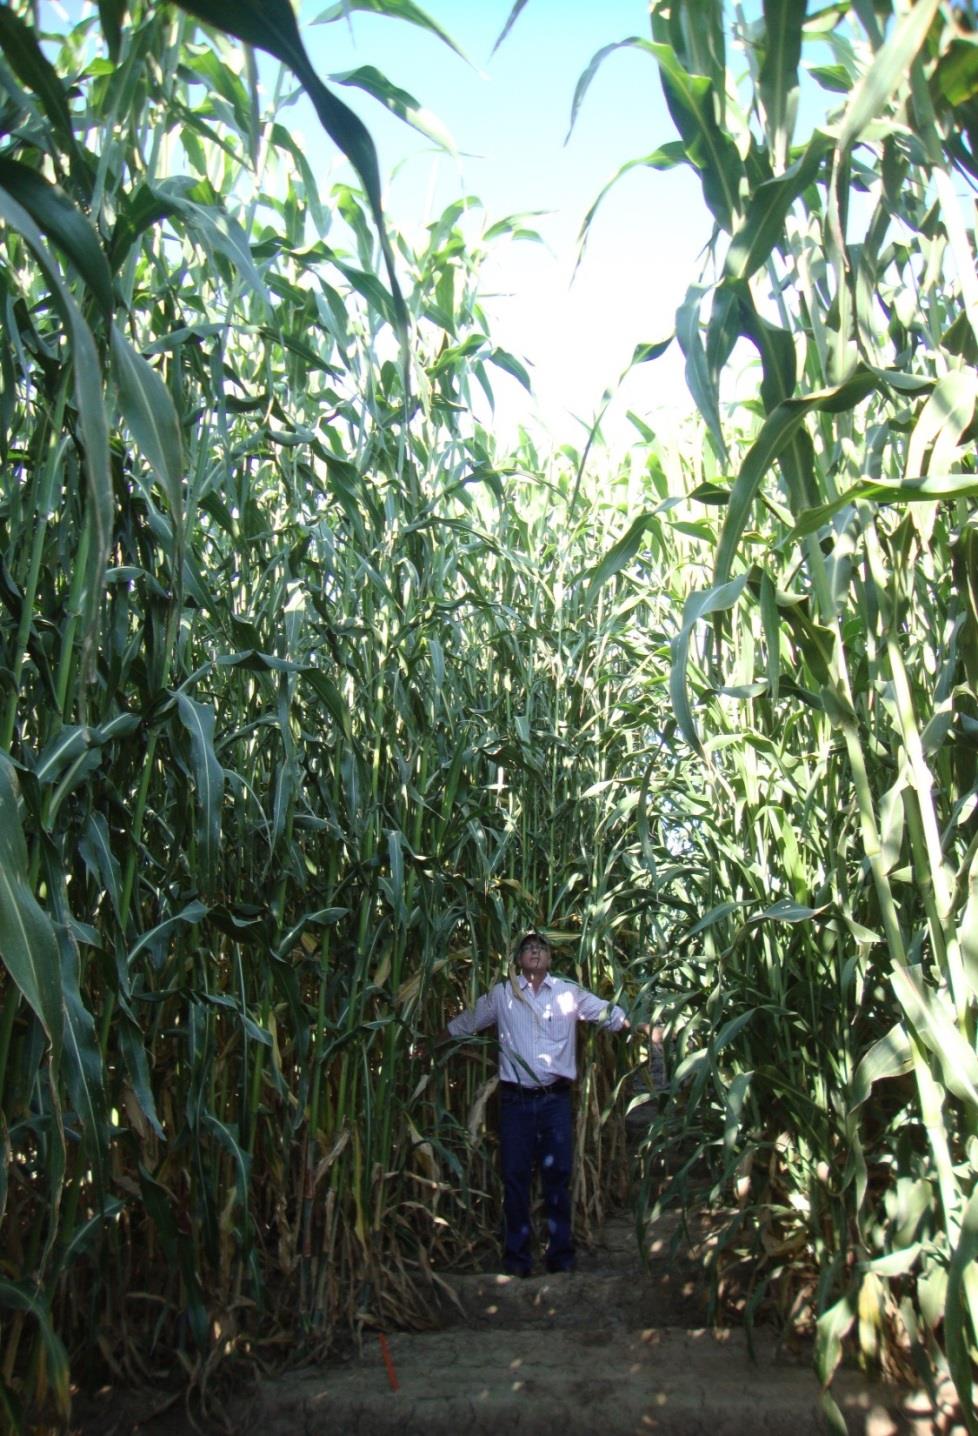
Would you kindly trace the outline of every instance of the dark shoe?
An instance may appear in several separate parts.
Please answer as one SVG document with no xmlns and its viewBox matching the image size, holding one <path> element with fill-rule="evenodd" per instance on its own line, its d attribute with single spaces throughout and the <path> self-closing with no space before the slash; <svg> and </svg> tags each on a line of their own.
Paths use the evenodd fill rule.
<svg viewBox="0 0 978 1436">
<path fill-rule="evenodd" d="M 572 1259 L 561 1262 L 556 1262 L 546 1261 L 546 1271 L 551 1274 L 568 1273 L 573 1273 L 576 1269 L 576 1265 L 575 1260 Z"/>
<path fill-rule="evenodd" d="M 531 1277 L 531 1268 L 527 1267 L 520 1267 L 510 1264 L 504 1264 L 502 1271 L 502 1275 L 524 1279 Z"/>
</svg>

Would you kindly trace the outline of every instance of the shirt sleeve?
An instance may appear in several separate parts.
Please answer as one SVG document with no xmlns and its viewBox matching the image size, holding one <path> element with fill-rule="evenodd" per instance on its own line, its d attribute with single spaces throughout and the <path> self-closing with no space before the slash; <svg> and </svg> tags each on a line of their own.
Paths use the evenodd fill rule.
<svg viewBox="0 0 978 1436">
<path fill-rule="evenodd" d="M 474 1006 L 462 1012 L 448 1022 L 447 1029 L 451 1036 L 457 1038 L 468 1037 L 496 1023 L 495 988 L 488 993 L 480 996 Z"/>
<path fill-rule="evenodd" d="M 609 1003 L 587 990 L 581 989 L 577 995 L 578 1020 L 598 1023 L 612 1031 L 619 1031 L 627 1020 L 625 1011 L 619 1006 Z"/>
</svg>

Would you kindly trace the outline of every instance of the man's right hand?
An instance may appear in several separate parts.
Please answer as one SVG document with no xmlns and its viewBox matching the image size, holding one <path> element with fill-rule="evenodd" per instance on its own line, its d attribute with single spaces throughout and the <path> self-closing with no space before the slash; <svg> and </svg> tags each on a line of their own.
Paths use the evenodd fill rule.
<svg viewBox="0 0 978 1436">
<path fill-rule="evenodd" d="M 446 1026 L 432 1037 L 427 1034 L 418 1034 L 412 1040 L 410 1047 L 410 1054 L 420 1061 L 425 1062 L 433 1058 L 436 1050 L 454 1039 Z"/>
</svg>

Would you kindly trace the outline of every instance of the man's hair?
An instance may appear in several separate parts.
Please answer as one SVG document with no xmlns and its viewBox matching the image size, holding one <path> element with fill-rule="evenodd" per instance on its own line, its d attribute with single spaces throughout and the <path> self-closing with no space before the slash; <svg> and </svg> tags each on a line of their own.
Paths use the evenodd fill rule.
<svg viewBox="0 0 978 1436">
<path fill-rule="evenodd" d="M 517 951 L 517 957 L 530 944 L 538 944 L 552 951 L 552 946 L 548 939 L 541 933 L 534 931 L 529 931 L 520 941 Z"/>
</svg>

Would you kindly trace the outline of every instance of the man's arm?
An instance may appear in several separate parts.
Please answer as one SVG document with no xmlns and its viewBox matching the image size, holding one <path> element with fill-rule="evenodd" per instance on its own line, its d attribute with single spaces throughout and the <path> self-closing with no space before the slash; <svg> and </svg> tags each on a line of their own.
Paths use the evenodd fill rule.
<svg viewBox="0 0 978 1436">
<path fill-rule="evenodd" d="M 606 1002 L 589 991 L 582 989 L 578 996 L 578 1019 L 600 1024 L 613 1032 L 636 1033 L 648 1038 L 653 1045 L 661 1045 L 663 1038 L 662 1027 L 640 1022 L 633 1027 L 621 1006 Z"/>
<path fill-rule="evenodd" d="M 620 1006 L 607 1002 L 588 990 L 581 988 L 577 994 L 577 1012 L 578 1020 L 596 1023 L 613 1032 L 630 1031 L 631 1025 L 624 1011 Z"/>
<path fill-rule="evenodd" d="M 497 1020 L 493 990 L 480 996 L 473 1007 L 465 1010 L 449 1021 L 432 1039 L 432 1046 L 439 1047 L 450 1041 L 463 1040 L 495 1024 Z"/>
</svg>

